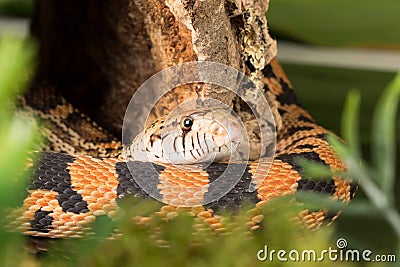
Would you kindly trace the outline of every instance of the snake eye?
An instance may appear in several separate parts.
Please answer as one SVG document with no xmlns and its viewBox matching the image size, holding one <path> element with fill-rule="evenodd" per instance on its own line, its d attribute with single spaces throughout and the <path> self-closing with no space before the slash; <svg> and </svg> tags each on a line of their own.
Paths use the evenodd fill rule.
<svg viewBox="0 0 400 267">
<path fill-rule="evenodd" d="M 186 118 L 181 122 L 181 126 L 182 130 L 187 131 L 189 131 L 191 128 L 193 124 L 193 119 L 191 118 Z"/>
</svg>

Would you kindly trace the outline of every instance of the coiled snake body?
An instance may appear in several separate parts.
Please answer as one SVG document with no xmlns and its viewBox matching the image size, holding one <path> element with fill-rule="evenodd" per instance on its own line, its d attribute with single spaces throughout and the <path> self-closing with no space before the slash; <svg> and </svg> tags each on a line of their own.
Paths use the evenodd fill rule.
<svg viewBox="0 0 400 267">
<path fill-rule="evenodd" d="M 215 188 L 212 182 L 228 167 L 225 163 L 213 163 L 207 166 L 196 165 L 184 168 L 164 162 L 155 163 L 138 161 L 130 161 L 128 170 L 128 163 L 116 157 L 121 147 L 120 143 L 91 121 L 54 93 L 46 95 L 39 91 L 29 92 L 22 101 L 22 108 L 47 120 L 49 127 L 43 129 L 49 140 L 48 149 L 55 152 L 43 152 L 37 166 L 33 170 L 32 182 L 28 190 L 28 195 L 22 207 L 14 212 L 15 219 L 12 224 L 27 235 L 56 238 L 81 237 L 98 215 L 114 216 L 118 205 L 118 199 L 130 195 L 146 198 L 150 194 L 138 185 L 137 180 L 144 179 L 152 190 L 151 195 L 167 203 L 157 215 L 168 217 L 168 213 L 176 210 L 176 206 L 191 206 L 194 213 L 213 229 L 217 230 L 224 227 L 215 215 L 222 209 L 239 209 L 244 201 L 253 202 L 256 208 L 268 203 L 272 198 L 304 190 L 308 190 L 325 193 L 344 202 L 348 202 L 354 195 L 356 184 L 348 180 L 336 177 L 327 180 L 315 181 L 303 176 L 301 167 L 295 163 L 294 158 L 302 156 L 309 160 L 327 165 L 333 170 L 342 170 L 345 166 L 332 150 L 324 136 L 330 132 L 316 124 L 310 115 L 303 109 L 278 63 L 274 59 L 263 71 L 265 88 L 274 99 L 269 99 L 277 106 L 282 124 L 279 130 L 275 157 L 266 177 L 254 177 L 254 171 L 259 162 L 238 163 L 236 167 L 244 167 L 244 172 L 239 181 L 225 194 L 219 198 L 207 203 L 203 201 L 210 194 L 221 189 Z M 207 130 L 214 143 L 206 143 L 205 133 L 196 131 L 196 126 L 201 131 L 211 122 L 199 126 L 195 124 L 200 121 L 196 116 L 204 116 L 207 112 L 215 115 L 215 111 L 206 111 L 206 113 L 190 114 L 177 119 L 175 125 L 180 132 L 184 132 L 183 140 L 175 138 L 174 151 L 182 152 L 189 147 L 190 151 L 186 153 L 185 159 L 196 160 L 204 158 L 205 154 L 213 151 L 215 157 L 223 158 L 227 153 L 229 145 L 224 138 L 226 134 L 234 135 L 236 127 L 229 119 L 222 123 L 223 127 L 216 126 Z M 320 211 L 305 211 L 298 215 L 306 227 L 315 228 L 336 218 L 336 214 Z M 159 124 L 155 123 L 142 137 L 148 140 L 148 147 L 136 144 L 135 151 L 157 149 L 166 138 L 162 133 Z M 251 220 L 250 229 L 257 229 L 258 218 Z M 252 183 L 258 185 L 255 191 L 247 190 Z M 154 152 L 153 157 L 164 157 Z M 148 171 L 156 169 L 158 173 Z"/>
</svg>

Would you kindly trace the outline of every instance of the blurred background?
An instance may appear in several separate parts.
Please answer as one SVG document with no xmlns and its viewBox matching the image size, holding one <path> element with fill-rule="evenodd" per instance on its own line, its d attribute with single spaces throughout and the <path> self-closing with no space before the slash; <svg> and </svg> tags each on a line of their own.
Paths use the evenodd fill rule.
<svg viewBox="0 0 400 267">
<path fill-rule="evenodd" d="M 320 124 L 340 134 L 340 118 L 347 93 L 352 89 L 360 90 L 362 98 L 360 131 L 364 157 L 369 160 L 370 132 L 373 108 L 386 85 L 393 79 L 395 74 L 400 68 L 400 15 L 400 0 L 355 0 L 351 1 L 345 0 L 271 0 L 267 16 L 271 34 L 278 42 L 278 56 L 302 103 Z M 391 229 L 379 216 L 359 217 L 343 214 L 337 222 L 336 236 L 347 239 L 351 246 L 361 249 L 366 248 L 387 253 L 396 253 L 396 238 Z M 7 35 L 25 36 L 29 35 L 29 19 L 34 10 L 32 0 L 9 0 L 0 2 L 0 35 Z M 400 116 L 397 116 L 397 147 L 400 152 Z M 361 200 L 364 196 L 360 189 L 355 197 Z M 400 192 L 400 183 L 397 179 L 395 192 Z M 397 208 L 400 209 L 400 198 L 397 196 Z M 400 164 L 397 164 L 397 178 L 400 172 Z"/>
<path fill-rule="evenodd" d="M 340 134 L 340 117 L 347 93 L 352 89 L 358 89 L 361 93 L 360 133 L 364 157 L 370 160 L 370 132 L 373 109 L 379 97 L 386 86 L 400 69 L 400 1 L 386 0 L 377 1 L 369 0 L 356 0 L 352 1 L 340 0 L 335 1 L 323 0 L 271 0 L 267 17 L 271 33 L 278 41 L 278 56 L 302 103 L 306 108 L 319 123 L 335 132 Z M 357 217 L 344 214 L 338 221 L 337 235 L 348 239 L 355 247 L 362 248 L 366 247 L 389 252 L 394 252 L 396 239 L 390 227 L 377 216 L 366 217 Z M 400 147 L 400 117 L 397 115 L 397 152 Z M 395 192 L 400 192 L 400 181 L 397 179 Z M 363 198 L 362 190 L 358 190 L 356 198 Z M 397 178 L 400 172 L 400 164 L 397 164 Z M 397 208 L 400 208 L 400 198 L 397 197 Z"/>
</svg>

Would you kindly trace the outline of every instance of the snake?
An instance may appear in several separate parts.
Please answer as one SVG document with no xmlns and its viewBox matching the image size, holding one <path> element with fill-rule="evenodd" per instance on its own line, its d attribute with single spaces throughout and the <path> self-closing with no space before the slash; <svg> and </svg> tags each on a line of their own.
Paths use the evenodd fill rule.
<svg viewBox="0 0 400 267">
<path fill-rule="evenodd" d="M 123 148 L 120 141 L 75 108 L 47 84 L 42 84 L 25 94 L 21 100 L 21 111 L 32 114 L 46 121 L 40 131 L 48 137 L 45 152 L 38 152 L 38 161 L 29 161 L 30 171 L 29 186 L 23 204 L 12 212 L 12 227 L 28 236 L 52 238 L 72 238 L 84 236 L 91 228 L 91 224 L 100 216 L 115 217 L 121 200 L 129 196 L 145 199 L 155 198 L 165 203 L 155 215 L 166 219 L 173 218 L 177 211 L 183 207 L 191 210 L 193 215 L 216 232 L 224 230 L 224 226 L 219 215 L 227 210 L 240 210 L 245 203 L 251 203 L 253 209 L 258 210 L 275 198 L 307 191 L 318 192 L 345 203 L 349 202 L 355 194 L 357 182 L 338 176 L 317 180 L 307 176 L 296 160 L 297 156 L 326 166 L 333 170 L 344 170 L 346 166 L 328 143 L 326 137 L 331 132 L 317 124 L 300 103 L 279 63 L 274 59 L 262 70 L 264 87 L 278 111 L 282 125 L 277 130 L 276 151 L 266 175 L 262 177 L 256 175 L 255 169 L 260 168 L 258 159 L 235 163 L 227 163 L 223 160 L 238 148 L 241 136 L 237 134 L 238 125 L 230 113 L 222 109 L 193 110 L 168 118 L 159 118 L 138 135 L 128 148 Z M 322 208 L 318 210 L 304 210 L 298 214 L 298 219 L 306 228 L 315 229 L 336 219 L 338 215 Z M 230 165 L 232 175 L 237 168 L 244 171 L 231 188 L 224 187 L 224 183 L 214 183 Z M 249 230 L 256 230 L 264 217 L 259 213 L 255 213 L 249 220 Z M 140 217 L 135 222 L 144 223 L 150 218 Z M 218 198 L 209 198 L 215 192 L 222 192 Z M 145 191 L 138 181 L 144 181 L 148 187 Z M 247 190 L 252 185 L 257 185 L 255 190 Z"/>
</svg>

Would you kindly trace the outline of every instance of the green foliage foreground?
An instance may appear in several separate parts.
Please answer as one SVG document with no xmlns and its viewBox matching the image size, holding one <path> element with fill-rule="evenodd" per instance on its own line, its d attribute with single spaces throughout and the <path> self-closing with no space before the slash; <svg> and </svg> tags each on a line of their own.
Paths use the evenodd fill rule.
<svg viewBox="0 0 400 267">
<path fill-rule="evenodd" d="M 50 244 L 48 253 L 38 256 L 23 248 L 30 242 L 19 233 L 11 233 L 5 229 L 9 209 L 22 203 L 26 181 L 22 179 L 16 179 L 23 171 L 28 154 L 34 147 L 36 136 L 36 124 L 16 115 L 11 103 L 15 102 L 16 96 L 26 84 L 33 66 L 34 50 L 33 44 L 11 39 L 1 39 L 0 46 L 0 210 L 2 221 L 0 229 L 0 266 L 251 266 L 258 265 L 273 266 L 292 265 L 293 261 L 285 262 L 277 261 L 277 251 L 272 262 L 269 257 L 264 263 L 257 258 L 257 253 L 267 246 L 269 251 L 284 249 L 288 252 L 295 249 L 300 252 L 312 249 L 316 251 L 318 259 L 322 250 L 331 248 L 337 249 L 336 242 L 333 238 L 334 227 L 326 227 L 314 232 L 303 229 L 293 219 L 300 209 L 325 206 L 335 209 L 344 209 L 344 212 L 359 212 L 368 217 L 372 208 L 382 214 L 391 224 L 400 238 L 398 213 L 393 206 L 394 195 L 391 189 L 394 179 L 395 157 L 394 120 L 399 96 L 400 80 L 399 75 L 385 92 L 376 110 L 375 129 L 380 128 L 380 134 L 374 134 L 373 147 L 374 158 L 373 169 L 364 163 L 360 164 L 357 125 L 358 118 L 357 107 L 360 98 L 355 92 L 350 95 L 343 121 L 344 136 L 350 145 L 345 146 L 331 139 L 333 146 L 349 165 L 349 171 L 346 175 L 359 179 L 370 201 L 366 203 L 352 203 L 347 207 L 310 195 L 304 206 L 292 205 L 294 197 L 277 199 L 261 210 L 264 219 L 259 230 L 249 234 L 246 225 L 246 208 L 235 216 L 226 216 L 225 223 L 230 234 L 216 234 L 206 227 L 194 231 L 196 223 L 193 217 L 184 212 L 168 221 L 157 218 L 144 227 L 133 223 L 132 217 L 150 215 L 160 208 L 159 203 L 129 199 L 122 202 L 123 215 L 114 221 L 102 217 L 94 224 L 95 234 L 88 238 L 77 240 L 53 240 Z M 324 261 L 301 261 L 297 264 L 301 266 L 355 266 L 359 263 L 340 261 L 331 262 L 326 256 Z M 319 176 L 327 171 L 317 166 L 308 166 L 314 176 Z M 113 228 L 118 228 L 121 235 L 113 240 L 107 239 L 114 232 Z M 156 242 L 163 239 L 163 243 Z"/>
</svg>

